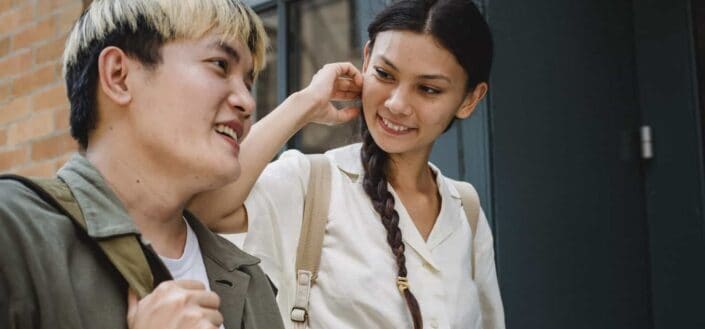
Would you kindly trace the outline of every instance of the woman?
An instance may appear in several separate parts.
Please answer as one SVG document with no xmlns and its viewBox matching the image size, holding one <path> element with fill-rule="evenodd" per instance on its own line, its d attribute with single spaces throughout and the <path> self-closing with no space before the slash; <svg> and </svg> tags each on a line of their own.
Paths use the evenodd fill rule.
<svg viewBox="0 0 705 329">
<path fill-rule="evenodd" d="M 235 183 L 194 200 L 192 209 L 214 229 L 223 232 L 249 231 L 244 248 L 262 259 L 262 266 L 279 289 L 279 305 L 288 327 L 292 326 L 289 316 L 293 304 L 295 284 L 294 266 L 310 166 L 309 159 L 298 151 L 287 151 L 276 161 L 266 164 L 289 137 L 309 122 L 337 123 L 352 119 L 358 113 L 356 109 L 337 111 L 329 105 L 330 98 L 353 98 L 362 79 L 362 142 L 326 152 L 332 167 L 330 204 L 317 280 L 311 289 L 308 320 L 311 328 L 504 328 L 503 310 L 496 277 L 491 233 L 483 213 L 474 238 L 455 188 L 439 169 L 428 162 L 434 142 L 455 120 L 467 118 L 486 94 L 492 54 L 491 36 L 485 21 L 471 0 L 411 1 L 395 2 L 380 13 L 368 28 L 369 40 L 365 48 L 362 74 L 348 64 L 329 64 L 315 75 L 309 87 L 293 95 L 255 126 L 241 147 L 242 177 Z M 471 277 L 472 257 L 476 258 L 475 278 Z"/>
</svg>

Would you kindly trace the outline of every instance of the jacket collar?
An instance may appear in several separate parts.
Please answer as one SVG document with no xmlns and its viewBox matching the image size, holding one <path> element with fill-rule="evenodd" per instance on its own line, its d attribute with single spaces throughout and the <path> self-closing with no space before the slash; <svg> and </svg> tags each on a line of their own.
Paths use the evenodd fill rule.
<svg viewBox="0 0 705 329">
<path fill-rule="evenodd" d="M 235 247 L 228 241 L 209 230 L 197 219 L 186 210 L 184 216 L 197 237 L 201 251 L 209 282 L 210 288 L 220 297 L 221 303 L 219 309 L 224 318 L 224 327 L 238 327 L 243 321 L 251 277 L 248 270 L 240 267 L 259 264 L 259 259 L 248 254 Z"/>
<path fill-rule="evenodd" d="M 248 254 L 236 247 L 230 242 L 224 238 L 214 233 L 204 226 L 194 215 L 187 211 L 184 211 L 184 215 L 189 225 L 193 230 L 198 240 L 203 257 L 211 259 L 214 263 L 226 270 L 231 272 L 243 266 L 257 265 L 261 260 Z"/>
<path fill-rule="evenodd" d="M 114 193 L 98 170 L 81 154 L 76 154 L 59 170 L 58 175 L 68 186 L 80 207 L 86 221 L 86 230 L 89 236 L 95 238 L 105 238 L 118 235 L 133 234 L 139 234 L 137 227 L 129 216 L 124 206 Z"/>
<path fill-rule="evenodd" d="M 83 155 L 76 154 L 58 171 L 58 176 L 66 182 L 78 203 L 86 220 L 88 235 L 94 238 L 106 238 L 119 235 L 140 233 L 124 206 L 108 185 L 103 177 L 99 172 Z M 235 248 L 225 239 L 213 233 L 202 225 L 193 215 L 185 210 L 184 215 L 198 238 L 204 257 L 212 258 L 215 262 L 229 271 L 233 271 L 240 266 L 257 264 L 260 260 Z"/>
</svg>

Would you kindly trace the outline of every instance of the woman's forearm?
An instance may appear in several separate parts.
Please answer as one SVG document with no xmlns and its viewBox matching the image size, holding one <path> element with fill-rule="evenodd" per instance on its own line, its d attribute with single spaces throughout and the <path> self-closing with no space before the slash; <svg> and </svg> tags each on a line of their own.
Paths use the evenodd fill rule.
<svg viewBox="0 0 705 329">
<path fill-rule="evenodd" d="M 256 123 L 242 141 L 239 156 L 241 171 L 240 177 L 236 180 L 221 188 L 203 193 L 195 197 L 189 205 L 189 209 L 195 213 L 200 220 L 213 229 L 226 233 L 234 233 L 246 231 L 246 214 L 242 208 L 244 202 L 259 176 L 267 165 L 279 151 L 290 137 L 308 123 L 306 116 L 310 107 L 314 105 L 310 99 L 295 92 L 274 110 Z"/>
<path fill-rule="evenodd" d="M 308 87 L 290 96 L 274 110 L 254 125 L 249 133 L 242 141 L 239 156 L 241 175 L 237 180 L 221 188 L 198 195 L 189 203 L 189 208 L 210 228 L 223 233 L 231 233 L 247 231 L 247 217 L 243 204 L 261 173 L 289 138 L 309 122 L 315 122 L 327 124 L 340 124 L 355 118 L 359 113 L 359 109 L 355 105 L 339 110 L 330 103 L 332 99 L 347 101 L 359 98 L 362 88 L 362 75 L 351 63 L 334 63 L 326 65 L 316 73 Z"/>
</svg>

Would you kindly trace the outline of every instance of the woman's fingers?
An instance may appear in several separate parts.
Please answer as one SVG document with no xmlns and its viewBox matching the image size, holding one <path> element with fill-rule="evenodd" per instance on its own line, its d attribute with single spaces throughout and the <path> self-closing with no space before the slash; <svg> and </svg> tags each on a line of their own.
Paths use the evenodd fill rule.
<svg viewBox="0 0 705 329">
<path fill-rule="evenodd" d="M 336 71 L 338 77 L 343 77 L 341 76 L 349 77 L 352 82 L 361 88 L 363 79 L 361 72 L 352 64 L 348 62 L 343 62 L 341 63 L 335 63 Z"/>
</svg>

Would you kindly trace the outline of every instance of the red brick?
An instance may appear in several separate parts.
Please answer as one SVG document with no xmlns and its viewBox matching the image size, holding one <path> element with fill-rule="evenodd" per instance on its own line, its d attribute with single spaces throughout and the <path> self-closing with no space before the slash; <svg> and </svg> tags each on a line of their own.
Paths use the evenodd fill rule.
<svg viewBox="0 0 705 329">
<path fill-rule="evenodd" d="M 0 80 L 3 80 L 7 78 L 29 70 L 32 66 L 32 59 L 31 52 L 28 50 L 13 53 L 12 55 L 5 58 L 0 58 Z"/>
<path fill-rule="evenodd" d="M 0 125 L 6 125 L 26 116 L 31 111 L 30 97 L 21 97 L 20 98 L 16 98 L 10 102 L 4 105 L 0 106 Z"/>
<path fill-rule="evenodd" d="M 25 95 L 39 88 L 55 82 L 58 78 L 56 74 L 56 67 L 53 63 L 21 76 L 15 79 L 12 84 L 12 95 L 15 96 Z"/>
<path fill-rule="evenodd" d="M 5 38 L 1 40 L 0 41 L 0 57 L 4 57 L 5 56 L 9 53 L 10 49 L 10 40 L 9 38 Z"/>
<path fill-rule="evenodd" d="M 41 20 L 16 34 L 12 38 L 12 49 L 16 50 L 26 48 L 39 41 L 48 39 L 57 34 L 56 25 L 56 19 L 54 16 L 50 16 Z"/>
<path fill-rule="evenodd" d="M 54 170 L 55 172 L 59 170 L 66 162 L 68 162 L 75 152 L 69 152 L 58 158 L 59 159 L 54 160 Z"/>
<path fill-rule="evenodd" d="M 74 0 L 38 0 L 37 3 L 37 7 L 42 11 L 39 13 L 47 13 L 52 12 L 59 8 L 64 7 L 70 3 L 71 2 L 77 2 Z"/>
<path fill-rule="evenodd" d="M 13 1 L 11 0 L 0 0 L 0 12 L 2 12 L 6 11 L 12 7 Z"/>
<path fill-rule="evenodd" d="M 7 81 L 9 82 L 4 83 L 0 83 L 0 105 L 4 104 L 10 100 L 11 88 L 11 82 Z"/>
<path fill-rule="evenodd" d="M 11 145 L 16 145 L 34 139 L 46 136 L 53 132 L 54 127 L 53 118 L 53 112 L 49 111 L 45 111 L 43 112 L 35 113 L 26 119 L 11 125 L 8 132 L 8 143 Z"/>
<path fill-rule="evenodd" d="M 61 12 L 58 18 L 57 25 L 60 30 L 68 32 L 79 17 L 83 10 L 83 4 L 78 1 L 73 1 L 72 3 L 63 7 Z"/>
<path fill-rule="evenodd" d="M 36 111 L 42 111 L 62 107 L 66 107 L 68 103 L 65 86 L 63 83 L 57 83 L 50 88 L 37 93 L 32 96 L 33 110 Z"/>
<path fill-rule="evenodd" d="M 62 36 L 39 47 L 35 49 L 35 64 L 39 65 L 49 61 L 60 61 L 64 48 L 65 40 L 65 36 Z"/>
<path fill-rule="evenodd" d="M 10 11 L 8 10 L 15 6 L 20 2 L 18 0 L 0 0 L 0 12 L 8 11 Z"/>
<path fill-rule="evenodd" d="M 61 108 L 56 111 L 54 115 L 55 129 L 60 130 L 65 130 L 69 129 L 70 125 L 70 112 L 68 106 Z"/>
<path fill-rule="evenodd" d="M 5 12 L 0 15 L 0 21 L 4 23 L 0 25 L 0 35 L 21 29 L 30 23 L 34 17 L 34 12 L 35 4 L 30 1 L 17 1 L 22 4 L 12 9 Z"/>
<path fill-rule="evenodd" d="M 77 150 L 77 144 L 69 134 L 67 131 L 62 134 L 38 141 L 32 142 L 31 159 L 34 161 L 49 159 L 59 156 L 63 154 Z"/>
<path fill-rule="evenodd" d="M 55 166 L 53 161 L 46 161 L 39 163 L 33 163 L 29 165 L 13 171 L 16 173 L 20 175 L 32 177 L 51 177 L 55 176 Z"/>
<path fill-rule="evenodd" d="M 29 153 L 27 148 L 21 148 L 17 149 L 0 152 L 0 171 L 5 171 L 16 166 L 24 163 L 28 161 L 28 157 Z"/>
</svg>

